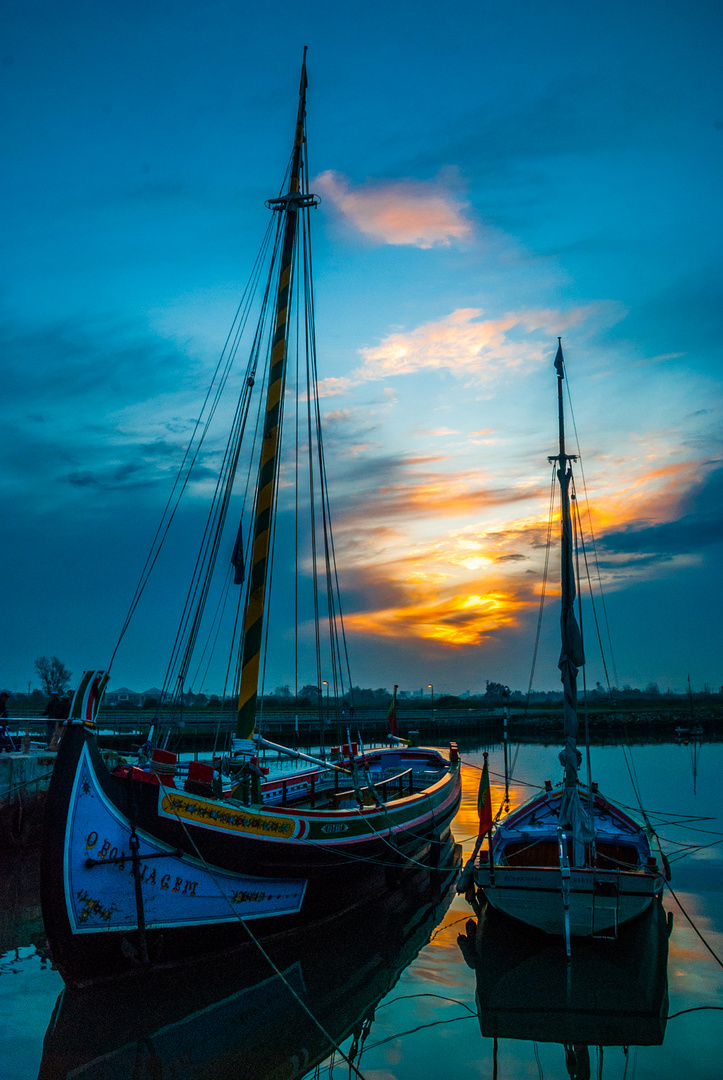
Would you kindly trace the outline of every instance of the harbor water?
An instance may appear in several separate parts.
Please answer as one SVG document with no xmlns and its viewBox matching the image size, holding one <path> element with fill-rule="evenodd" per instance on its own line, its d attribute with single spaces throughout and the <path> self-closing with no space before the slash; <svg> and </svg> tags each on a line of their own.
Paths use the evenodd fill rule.
<svg viewBox="0 0 723 1080">
<path fill-rule="evenodd" d="M 436 866 L 414 866 L 382 895 L 281 942 L 250 942 L 240 952 L 117 984 L 69 994 L 47 955 L 38 899 L 38 850 L 2 854 L 0 889 L 0 1078 L 9 1080 L 295 1080 L 311 1076 L 376 1080 L 457 1080 L 461 1077 L 528 1078 L 602 1077 L 709 1080 L 720 1076 L 723 1016 L 723 743 L 694 740 L 592 748 L 592 776 L 603 792 L 636 810 L 640 798 L 656 828 L 672 868 L 671 886 L 647 918 L 622 929 L 617 941 L 573 942 L 573 964 L 566 965 L 562 943 L 474 909 L 453 890 L 456 869 L 473 848 L 477 830 L 477 794 L 483 750 L 490 750 L 494 812 L 504 799 L 502 748 L 462 744 L 463 800 L 452 830 L 455 842 L 441 845 Z M 547 779 L 559 780 L 558 745 L 511 747 L 510 807 L 517 805 Z"/>
</svg>

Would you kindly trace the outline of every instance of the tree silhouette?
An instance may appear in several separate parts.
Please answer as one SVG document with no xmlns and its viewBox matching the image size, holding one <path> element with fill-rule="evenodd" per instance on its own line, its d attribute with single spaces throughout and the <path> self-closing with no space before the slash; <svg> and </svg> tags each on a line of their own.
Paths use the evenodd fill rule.
<svg viewBox="0 0 723 1080">
<path fill-rule="evenodd" d="M 63 694 L 68 688 L 72 673 L 60 660 L 57 656 L 48 657 L 42 655 L 33 662 L 44 693 L 49 696 L 53 693 Z"/>
</svg>

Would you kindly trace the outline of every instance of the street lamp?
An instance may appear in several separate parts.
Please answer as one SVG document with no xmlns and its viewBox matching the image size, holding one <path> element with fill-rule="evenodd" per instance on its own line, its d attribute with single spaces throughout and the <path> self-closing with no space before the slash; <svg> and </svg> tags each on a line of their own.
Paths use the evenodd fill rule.
<svg viewBox="0 0 723 1080">
<path fill-rule="evenodd" d="M 431 692 L 431 713 L 432 721 L 434 718 L 434 691 L 433 684 L 429 683 L 428 686 Z"/>
</svg>

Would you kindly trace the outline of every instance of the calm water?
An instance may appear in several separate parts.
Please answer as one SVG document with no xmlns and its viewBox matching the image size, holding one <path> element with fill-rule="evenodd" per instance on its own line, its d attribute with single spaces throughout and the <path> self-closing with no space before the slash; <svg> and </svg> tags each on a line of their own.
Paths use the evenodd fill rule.
<svg viewBox="0 0 723 1080">
<path fill-rule="evenodd" d="M 367 1080 L 457 1080 L 461 1077 L 565 1077 L 719 1078 L 723 1040 L 723 970 L 686 920 L 672 895 L 666 891 L 663 912 L 613 946 L 579 947 L 570 974 L 561 959 L 561 948 L 483 918 L 479 929 L 470 907 L 446 886 L 445 877 L 423 870 L 389 897 L 272 950 L 280 979 L 259 953 L 232 961 L 169 973 L 147 986 L 70 996 L 42 953 L 43 934 L 37 898 L 37 859 L 31 855 L 5 864 L 0 879 L 0 1065 L 1 1080 L 53 1080 L 70 1076 L 87 1080 L 295 1080 L 304 1076 L 345 1077 L 355 1075 L 299 1003 L 299 997 Z M 661 833 L 674 870 L 671 884 L 682 906 L 716 954 L 723 957 L 723 743 L 636 745 L 629 762 L 644 801 Z M 518 780 L 558 779 L 557 747 L 521 746 L 509 795 L 513 806 L 530 792 Z M 593 749 L 593 774 L 605 792 L 633 807 L 635 798 L 625 758 L 620 748 Z M 476 800 L 482 749 L 464 750 L 464 801 L 454 826 L 455 838 L 468 853 L 476 832 Z M 502 771 L 502 751 L 495 747 L 490 756 L 490 769 Z M 682 824 L 660 824 L 691 816 L 713 818 Z M 578 1015 L 571 1019 L 566 997 L 579 1003 Z M 566 1064 L 564 1041 L 577 1044 Z M 501 789 L 496 786 L 492 806 L 500 805 Z"/>
</svg>

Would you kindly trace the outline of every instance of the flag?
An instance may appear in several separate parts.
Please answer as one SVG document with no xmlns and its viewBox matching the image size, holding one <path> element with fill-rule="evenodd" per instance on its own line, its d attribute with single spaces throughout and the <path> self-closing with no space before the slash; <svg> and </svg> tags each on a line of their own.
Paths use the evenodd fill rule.
<svg viewBox="0 0 723 1080">
<path fill-rule="evenodd" d="M 245 579 L 245 572 L 243 548 L 243 521 L 241 521 L 238 531 L 231 559 L 231 563 L 235 570 L 234 581 L 234 585 L 242 585 Z"/>
<path fill-rule="evenodd" d="M 558 338 L 558 348 L 554 364 L 559 378 L 564 378 L 564 361 L 560 338 Z"/>
<path fill-rule="evenodd" d="M 484 754 L 484 763 L 480 783 L 478 797 L 479 829 L 478 837 L 482 837 L 492 829 L 492 822 L 491 794 L 488 765 L 488 755 L 486 751 Z"/>
<path fill-rule="evenodd" d="M 396 698 L 397 686 L 396 684 L 394 687 L 394 694 L 389 706 L 388 717 L 388 730 L 389 734 L 396 736 L 397 732 Z"/>
</svg>

